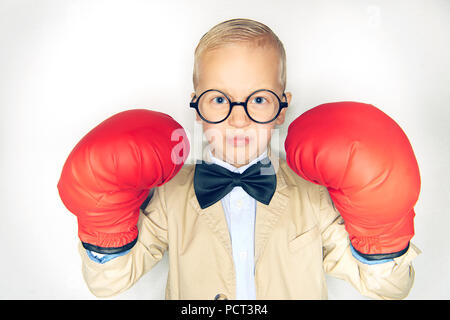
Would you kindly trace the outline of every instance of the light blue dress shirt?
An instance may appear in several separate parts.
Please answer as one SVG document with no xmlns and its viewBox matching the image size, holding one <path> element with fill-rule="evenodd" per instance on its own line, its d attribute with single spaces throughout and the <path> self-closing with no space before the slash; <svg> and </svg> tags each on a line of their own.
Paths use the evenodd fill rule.
<svg viewBox="0 0 450 320">
<path fill-rule="evenodd" d="M 255 268 L 254 261 L 254 238 L 256 214 L 256 200 L 246 193 L 242 187 L 236 185 L 221 201 L 224 211 L 230 235 L 236 279 L 236 299 L 243 300 L 256 300 L 255 280 L 254 275 Z M 246 165 L 237 168 L 213 156 L 210 150 L 211 163 L 212 162 L 233 172 L 243 173 L 249 167 L 267 156 L 267 150 Z"/>
</svg>

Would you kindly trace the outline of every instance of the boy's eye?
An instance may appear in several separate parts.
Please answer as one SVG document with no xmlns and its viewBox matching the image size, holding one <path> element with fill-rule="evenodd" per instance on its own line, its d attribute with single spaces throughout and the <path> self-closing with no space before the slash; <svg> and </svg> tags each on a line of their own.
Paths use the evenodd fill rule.
<svg viewBox="0 0 450 320">
<path fill-rule="evenodd" d="M 261 97 L 257 96 L 259 97 L 254 97 L 251 102 L 251 103 L 260 104 L 267 102 L 267 100 L 263 97 Z"/>
<path fill-rule="evenodd" d="M 222 104 L 227 102 L 226 98 L 222 96 L 218 96 L 218 97 L 213 98 L 212 102 L 213 100 L 213 102 L 218 104 Z"/>
</svg>

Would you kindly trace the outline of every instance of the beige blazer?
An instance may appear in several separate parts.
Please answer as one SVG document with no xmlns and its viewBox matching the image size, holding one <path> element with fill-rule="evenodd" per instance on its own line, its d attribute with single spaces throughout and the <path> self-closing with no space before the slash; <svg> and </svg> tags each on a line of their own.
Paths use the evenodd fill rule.
<svg viewBox="0 0 450 320">
<path fill-rule="evenodd" d="M 269 206 L 257 202 L 255 229 L 255 282 L 257 299 L 327 299 L 326 274 L 348 281 L 363 295 L 374 298 L 399 299 L 406 297 L 413 285 L 414 271 L 411 262 L 421 251 L 411 243 L 408 252 L 391 262 L 375 265 L 368 265 L 358 261 L 351 254 L 348 237 L 343 220 L 334 206 L 326 188 L 309 182 L 296 175 L 287 165 L 285 160 L 268 154 L 276 170 L 277 187 Z M 214 299 L 219 293 L 222 298 L 235 299 L 236 283 L 230 238 L 221 200 L 202 211 L 194 193 L 193 181 L 195 164 L 185 164 L 177 175 L 169 182 L 155 189 L 152 199 L 140 214 L 138 241 L 128 254 L 114 259 L 102 265 L 90 260 L 80 242 L 79 251 L 82 258 L 82 270 L 84 278 L 91 292 L 98 297 L 108 297 L 127 290 L 157 263 L 167 250 L 169 261 L 169 271 L 165 294 L 167 299 Z"/>
</svg>

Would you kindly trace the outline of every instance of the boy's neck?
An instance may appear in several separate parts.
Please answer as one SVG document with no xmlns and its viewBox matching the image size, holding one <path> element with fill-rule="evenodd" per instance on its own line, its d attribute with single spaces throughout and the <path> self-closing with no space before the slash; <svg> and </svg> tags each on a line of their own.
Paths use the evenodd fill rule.
<svg viewBox="0 0 450 320">
<path fill-rule="evenodd" d="M 208 147 L 208 153 L 211 160 L 211 162 L 215 163 L 221 166 L 226 168 L 231 171 L 238 172 L 242 173 L 246 169 L 255 163 L 264 158 L 268 155 L 267 149 L 266 149 L 259 155 L 258 156 L 247 163 L 241 164 L 232 164 L 221 159 L 213 155 L 212 151 Z"/>
</svg>

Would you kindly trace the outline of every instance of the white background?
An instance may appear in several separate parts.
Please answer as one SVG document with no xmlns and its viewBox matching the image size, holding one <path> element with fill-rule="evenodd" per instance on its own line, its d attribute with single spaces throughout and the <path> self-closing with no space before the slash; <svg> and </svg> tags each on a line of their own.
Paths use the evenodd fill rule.
<svg viewBox="0 0 450 320">
<path fill-rule="evenodd" d="M 0 299 L 95 299 L 83 281 L 77 247 L 78 240 L 76 218 L 61 204 L 56 187 L 64 161 L 78 140 L 98 123 L 117 112 L 134 108 L 147 108 L 169 113 L 193 136 L 195 129 L 193 111 L 188 108 L 192 86 L 193 52 L 201 36 L 215 24 L 231 18 L 244 17 L 261 21 L 273 29 L 284 43 L 287 53 L 288 78 L 287 91 L 293 92 L 293 99 L 279 137 L 283 140 L 289 123 L 304 111 L 324 102 L 351 100 L 374 104 L 397 121 L 409 137 L 417 156 L 422 176 L 422 191 L 416 210 L 414 243 L 424 252 L 414 261 L 416 280 L 408 299 L 450 299 L 450 257 L 448 249 L 450 214 L 449 210 L 450 102 L 450 1 L 417 0 L 393 1 L 274 1 L 132 1 L 0 0 L 0 199 L 1 203 L 0 238 Z M 168 265 L 166 257 L 127 292 L 112 299 L 163 299 Z M 344 281 L 329 278 L 329 299 L 366 299 Z"/>
</svg>

